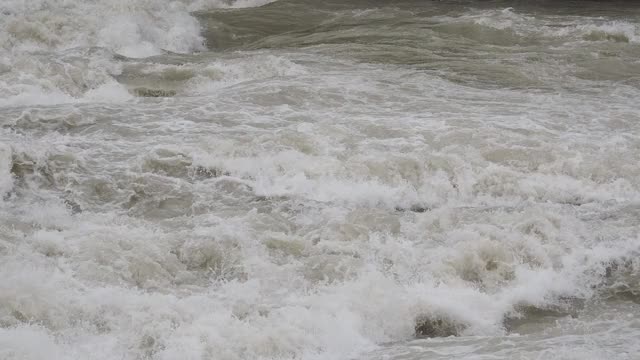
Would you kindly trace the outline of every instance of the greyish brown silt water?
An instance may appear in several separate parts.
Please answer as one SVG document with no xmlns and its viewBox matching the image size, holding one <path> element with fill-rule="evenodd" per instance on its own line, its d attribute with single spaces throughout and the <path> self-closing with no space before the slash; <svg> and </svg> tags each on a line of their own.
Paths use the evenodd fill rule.
<svg viewBox="0 0 640 360">
<path fill-rule="evenodd" d="M 411 360 L 426 359 L 640 359 L 640 4 L 630 1 L 383 1 L 237 0 L 123 1 L 3 0 L 0 9 L 0 360 L 80 359 L 217 359 Z"/>
</svg>

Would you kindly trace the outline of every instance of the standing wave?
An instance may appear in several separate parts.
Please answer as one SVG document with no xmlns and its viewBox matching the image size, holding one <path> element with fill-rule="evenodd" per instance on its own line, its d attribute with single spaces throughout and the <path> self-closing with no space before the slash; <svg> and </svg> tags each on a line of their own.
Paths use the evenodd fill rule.
<svg viewBox="0 0 640 360">
<path fill-rule="evenodd" d="M 264 0 L 246 1 L 205 1 L 121 0 L 99 1 L 31 0 L 11 0 L 0 3 L 0 95 L 0 106 L 73 102 L 85 98 L 90 101 L 119 101 L 130 98 L 126 90 L 112 78 L 120 73 L 120 67 L 113 57 L 119 55 L 131 58 L 144 58 L 169 52 L 187 54 L 206 50 L 205 40 L 201 33 L 201 25 L 190 12 L 215 8 L 260 6 L 268 2 Z"/>
</svg>

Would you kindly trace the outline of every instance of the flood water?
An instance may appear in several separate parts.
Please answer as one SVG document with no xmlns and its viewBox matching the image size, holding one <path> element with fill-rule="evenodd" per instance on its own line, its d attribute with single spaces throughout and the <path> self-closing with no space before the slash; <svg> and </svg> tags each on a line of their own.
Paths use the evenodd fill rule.
<svg viewBox="0 0 640 360">
<path fill-rule="evenodd" d="M 640 4 L 630 1 L 480 1 L 282 0 L 276 1 L 164 0 L 4 0 L 0 5 L 0 360 L 96 359 L 219 359 L 407 360 L 440 359 L 639 359 L 640 343 Z"/>
</svg>

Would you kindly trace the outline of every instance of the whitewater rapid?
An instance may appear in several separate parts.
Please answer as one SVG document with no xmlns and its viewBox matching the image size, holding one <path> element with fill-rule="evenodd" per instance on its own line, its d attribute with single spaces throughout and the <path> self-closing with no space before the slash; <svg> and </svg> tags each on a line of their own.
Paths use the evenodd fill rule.
<svg viewBox="0 0 640 360">
<path fill-rule="evenodd" d="M 625 8 L 553 6 L 533 3 L 376 2 L 250 1 L 32 1 L 3 1 L 0 10 L 0 359 L 636 359 L 640 349 L 640 165 L 640 62 L 640 13 L 632 4 Z"/>
</svg>

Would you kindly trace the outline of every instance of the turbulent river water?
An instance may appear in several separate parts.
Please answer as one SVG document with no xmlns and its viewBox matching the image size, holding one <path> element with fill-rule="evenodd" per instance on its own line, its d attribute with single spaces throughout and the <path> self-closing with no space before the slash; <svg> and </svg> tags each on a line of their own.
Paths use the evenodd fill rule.
<svg viewBox="0 0 640 360">
<path fill-rule="evenodd" d="M 630 1 L 464 1 L 298 0 L 262 1 L 180 0 L 3 0 L 0 4 L 0 360 L 81 359 L 323 359 L 478 359 L 640 359 L 640 4 Z"/>
</svg>

